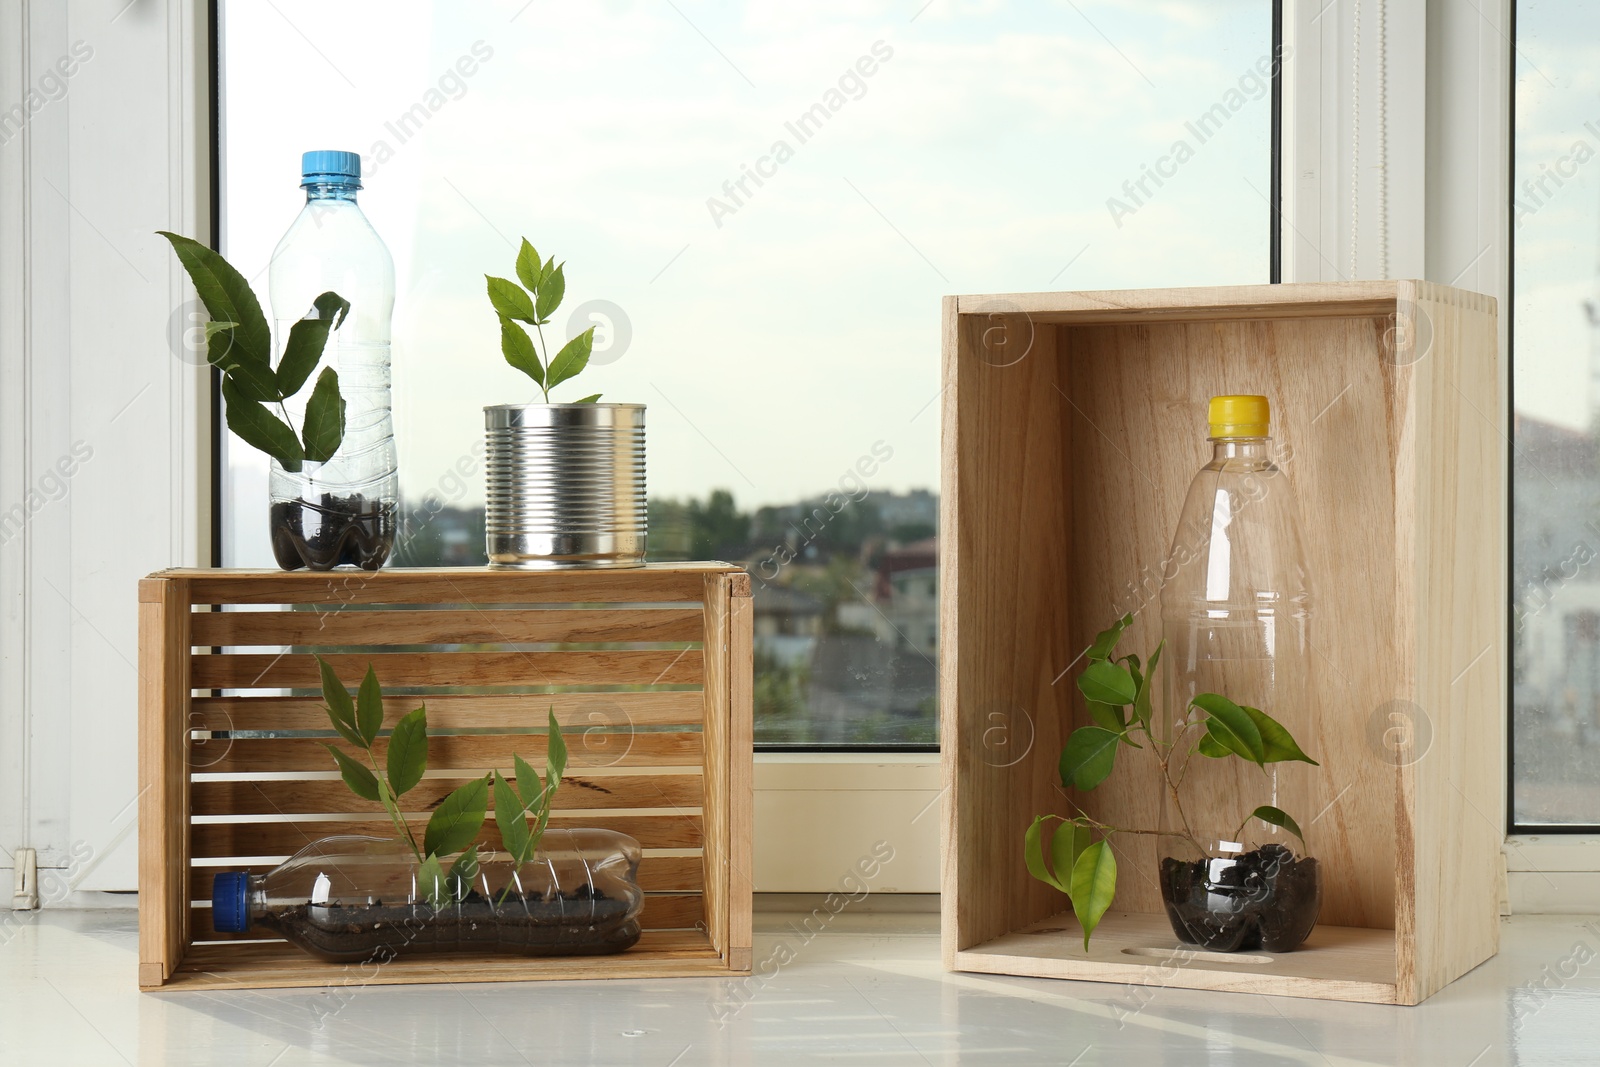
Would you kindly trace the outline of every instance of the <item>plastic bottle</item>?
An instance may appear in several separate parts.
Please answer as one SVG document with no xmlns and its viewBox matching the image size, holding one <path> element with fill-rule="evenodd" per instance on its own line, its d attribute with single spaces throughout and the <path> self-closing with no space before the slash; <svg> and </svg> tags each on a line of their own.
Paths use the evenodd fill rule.
<svg viewBox="0 0 1600 1067">
<path fill-rule="evenodd" d="M 637 918 L 645 901 L 637 882 L 639 843 L 626 835 L 604 829 L 548 830 L 544 833 L 539 851 L 518 869 L 504 853 L 484 852 L 471 878 L 428 885 L 419 877 L 419 864 L 407 843 L 397 839 L 344 835 L 321 838 L 267 873 L 221 872 L 213 882 L 213 927 L 221 933 L 258 929 L 276 933 L 316 957 L 335 962 L 386 960 L 405 953 L 454 952 L 536 955 L 595 955 L 625 951 L 641 936 Z"/>
<path fill-rule="evenodd" d="M 1267 397 L 1218 395 L 1209 404 L 1211 459 L 1196 475 L 1187 494 L 1165 572 L 1172 575 L 1162 590 L 1164 726 L 1168 741 L 1198 717 L 1187 705 L 1199 693 L 1219 693 L 1239 705 L 1260 709 L 1279 722 L 1307 753 L 1318 747 L 1309 681 L 1311 602 L 1296 501 L 1287 477 L 1273 461 Z M 1163 784 L 1162 829 L 1186 831 L 1206 846 L 1204 854 L 1180 837 L 1161 837 L 1161 886 L 1174 931 L 1185 941 L 1223 952 L 1259 946 L 1271 951 L 1292 949 L 1308 935 L 1320 909 L 1320 872 L 1305 843 L 1287 829 L 1248 816 L 1263 804 L 1286 810 L 1308 834 L 1320 768 L 1301 762 L 1269 762 L 1264 769 L 1244 759 L 1180 755 L 1194 746 L 1186 741 L 1175 756 L 1182 809 Z"/>
<path fill-rule="evenodd" d="M 360 187 L 360 155 L 341 151 L 311 151 L 303 154 L 301 186 L 306 190 L 306 205 L 275 248 L 268 273 L 275 349 L 281 352 L 291 326 L 310 311 L 316 297 L 327 290 L 337 292 L 352 304 L 345 323 L 330 335 L 321 365 L 335 367 L 346 406 L 346 433 L 338 452 L 326 464 L 304 463 L 302 472 L 290 474 L 273 461 L 269 478 L 272 543 L 276 560 L 284 569 L 326 569 L 346 563 L 375 571 L 387 560 L 394 543 L 398 497 L 397 463 L 391 415 L 390 324 L 396 286 L 392 256 L 356 203 Z M 296 428 L 302 426 L 309 385 L 285 404 Z"/>
</svg>

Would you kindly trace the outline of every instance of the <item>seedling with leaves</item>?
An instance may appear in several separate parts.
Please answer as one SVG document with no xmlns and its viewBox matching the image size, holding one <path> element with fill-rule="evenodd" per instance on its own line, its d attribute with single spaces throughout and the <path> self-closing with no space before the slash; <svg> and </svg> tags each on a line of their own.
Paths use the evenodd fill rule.
<svg viewBox="0 0 1600 1067">
<path fill-rule="evenodd" d="M 1025 859 L 1030 875 L 1068 895 L 1083 931 L 1086 950 L 1093 932 L 1115 897 L 1117 866 L 1109 841 L 1117 832 L 1184 839 L 1200 855 L 1212 855 L 1211 849 L 1195 832 L 1183 807 L 1180 788 L 1190 760 L 1197 756 L 1213 759 L 1241 758 L 1265 769 L 1269 763 L 1300 761 L 1315 765 L 1281 724 L 1259 709 L 1241 705 L 1217 693 L 1202 693 L 1192 698 L 1168 740 L 1158 737 L 1152 727 L 1153 713 L 1151 691 L 1165 642 L 1159 643 L 1144 665 L 1136 654 L 1115 657 L 1116 645 L 1133 618 L 1128 614 L 1098 636 L 1085 655 L 1089 662 L 1076 680 L 1094 724 L 1072 731 L 1062 752 L 1058 769 L 1063 789 L 1093 790 L 1111 774 L 1121 747 L 1143 748 L 1134 738 L 1145 739 L 1160 769 L 1162 781 L 1178 827 L 1160 830 L 1107 825 L 1079 810 L 1075 816 L 1039 815 L 1025 833 Z M 1290 814 L 1265 804 L 1246 815 L 1233 837 L 1238 840 L 1253 819 L 1282 828 L 1304 841 L 1302 831 Z M 1059 820 L 1046 851 L 1043 824 Z"/>
<path fill-rule="evenodd" d="M 227 425 L 238 437 L 276 459 L 285 471 L 299 473 L 306 462 L 325 463 L 333 458 L 344 438 L 347 410 L 335 369 L 327 367 L 319 374 L 307 402 L 302 426 L 297 435 L 284 402 L 299 393 L 321 360 L 330 333 L 343 323 L 351 304 L 332 291 L 317 296 L 310 314 L 292 325 L 279 364 L 273 369 L 270 329 L 257 299 L 243 276 L 220 255 L 199 242 L 165 231 L 156 231 L 171 243 L 211 318 L 205 327 L 208 361 L 223 372 L 221 391 L 225 402 Z"/>
<path fill-rule="evenodd" d="M 564 264 L 555 264 L 553 256 L 542 262 L 533 245 L 524 237 L 515 264 L 518 282 L 486 274 L 487 293 L 500 322 L 502 352 L 510 365 L 529 375 L 540 388 L 545 404 L 550 402 L 550 389 L 584 371 L 592 354 L 594 327 L 590 327 L 567 342 L 552 359 L 549 355 L 542 328 L 561 304 L 565 294 Z M 533 326 L 538 336 L 537 345 L 520 323 Z M 581 398 L 577 403 L 593 403 L 599 400 L 600 393 Z"/>
<path fill-rule="evenodd" d="M 549 713 L 546 775 L 544 781 L 520 756 L 514 755 L 515 786 L 495 771 L 457 787 L 434 809 L 419 844 L 397 801 L 422 781 L 427 765 L 428 736 L 425 703 L 401 718 L 391 730 L 384 768 L 379 766 L 372 748 L 383 726 L 383 698 L 380 684 L 370 664 L 354 700 L 328 664 L 319 656 L 322 690 L 329 719 L 340 736 L 366 754 L 365 763 L 332 744 L 325 744 L 335 760 L 345 783 L 357 797 L 383 804 L 400 839 L 408 844 L 418 863 L 418 883 L 435 909 L 465 899 L 479 870 L 479 850 L 475 841 L 486 819 L 491 783 L 494 791 L 495 819 L 515 871 L 531 860 L 547 826 L 551 805 L 565 769 L 568 752 L 552 707 Z M 457 855 L 447 872 L 443 867 L 444 858 Z M 512 888 L 509 883 L 499 900 L 503 903 Z"/>
</svg>

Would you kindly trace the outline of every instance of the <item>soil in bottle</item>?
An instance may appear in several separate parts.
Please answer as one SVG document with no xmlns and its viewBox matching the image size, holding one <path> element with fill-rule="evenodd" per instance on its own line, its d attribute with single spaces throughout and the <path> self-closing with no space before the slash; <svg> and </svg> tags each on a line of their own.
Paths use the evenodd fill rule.
<svg viewBox="0 0 1600 1067">
<path fill-rule="evenodd" d="M 410 953 L 455 953 L 554 956 L 602 955 L 623 952 L 637 942 L 641 934 L 637 921 L 627 917 L 628 903 L 587 885 L 550 899 L 513 897 L 499 904 L 473 891 L 462 902 L 437 910 L 426 904 L 386 904 L 382 901 L 350 906 L 306 904 L 274 909 L 256 917 L 255 924 L 278 933 L 315 956 L 333 962 L 362 962 Z"/>
<path fill-rule="evenodd" d="M 1221 952 L 1259 949 L 1270 952 L 1292 951 L 1311 933 L 1320 911 L 1320 872 L 1315 857 L 1296 858 L 1287 847 L 1269 843 L 1249 852 L 1223 859 L 1180 860 L 1172 857 L 1162 859 L 1160 885 L 1168 916 L 1177 937 L 1186 943 Z"/>
<path fill-rule="evenodd" d="M 313 570 L 327 570 L 342 565 L 352 565 L 369 570 L 378 570 L 391 554 L 396 530 L 396 505 L 379 500 L 369 500 L 362 493 L 340 498 L 324 492 L 318 505 L 304 500 L 273 502 L 270 513 L 271 540 L 276 561 L 285 571 L 308 567 Z"/>
</svg>

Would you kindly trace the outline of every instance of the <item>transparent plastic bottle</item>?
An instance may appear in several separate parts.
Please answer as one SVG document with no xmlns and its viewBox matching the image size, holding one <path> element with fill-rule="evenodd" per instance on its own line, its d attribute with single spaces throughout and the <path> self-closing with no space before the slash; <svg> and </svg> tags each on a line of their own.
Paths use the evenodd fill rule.
<svg viewBox="0 0 1600 1067">
<path fill-rule="evenodd" d="M 1172 575 L 1162 590 L 1164 713 L 1160 723 L 1168 740 L 1199 716 L 1187 708 L 1194 695 L 1213 692 L 1272 716 L 1310 754 L 1318 747 L 1309 675 L 1311 602 L 1296 501 L 1288 479 L 1272 459 L 1268 399 L 1260 396 L 1221 396 L 1211 399 L 1209 414 L 1212 458 L 1197 474 L 1188 491 L 1165 573 Z M 1265 769 L 1243 759 L 1183 755 L 1198 738 L 1197 727 L 1188 726 L 1188 740 L 1175 751 L 1175 776 L 1182 777 L 1178 798 L 1162 783 L 1162 829 L 1187 835 L 1161 837 L 1161 886 L 1172 928 L 1183 941 L 1220 951 L 1256 948 L 1282 952 L 1295 947 L 1310 933 L 1320 909 L 1320 871 L 1306 844 L 1288 830 L 1248 816 L 1263 804 L 1286 810 L 1307 834 L 1318 790 L 1317 767 L 1301 762 L 1270 762 Z"/>
<path fill-rule="evenodd" d="M 622 952 L 641 936 L 637 918 L 645 902 L 636 878 L 641 847 L 628 835 L 602 829 L 546 830 L 535 857 L 518 869 L 504 853 L 484 852 L 473 878 L 460 884 L 422 885 L 418 862 L 408 845 L 399 839 L 344 835 L 321 838 L 267 873 L 223 872 L 214 877 L 213 926 L 219 932 L 271 931 L 318 958 L 336 962 L 358 962 L 410 953 L 466 952 L 533 955 L 592 955 Z M 429 900 L 446 901 L 437 909 Z"/>
<path fill-rule="evenodd" d="M 274 459 L 269 476 L 272 545 L 278 564 L 285 569 L 326 569 L 346 563 L 375 571 L 387 560 L 394 544 L 398 499 L 397 463 L 391 415 L 390 324 L 396 286 L 392 256 L 357 204 L 361 157 L 353 152 L 315 151 L 303 154 L 302 167 L 306 205 L 275 248 L 268 272 L 275 350 L 281 352 L 291 326 L 309 312 L 317 295 L 334 290 L 352 304 L 346 322 L 331 334 L 321 364 L 308 381 L 314 381 L 323 366 L 335 367 L 346 406 L 346 433 L 338 452 L 325 464 L 306 462 L 300 473 L 285 472 Z M 296 428 L 301 427 L 310 384 L 285 404 Z"/>
</svg>

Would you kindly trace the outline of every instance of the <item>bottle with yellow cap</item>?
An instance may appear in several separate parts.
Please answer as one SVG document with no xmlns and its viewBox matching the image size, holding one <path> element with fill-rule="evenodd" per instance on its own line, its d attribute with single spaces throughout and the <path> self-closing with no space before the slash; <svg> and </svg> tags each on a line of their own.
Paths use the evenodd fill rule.
<svg viewBox="0 0 1600 1067">
<path fill-rule="evenodd" d="M 1163 659 L 1167 739 L 1183 735 L 1194 697 L 1220 693 L 1243 710 L 1264 712 L 1309 750 L 1325 749 L 1315 727 L 1309 682 L 1311 601 L 1295 498 L 1285 473 L 1273 459 L 1268 398 L 1255 395 L 1213 396 L 1209 408 L 1211 457 L 1191 483 L 1163 575 L 1169 576 L 1162 589 Z M 1217 950 L 1293 948 L 1310 933 L 1320 908 L 1320 871 L 1303 837 L 1313 830 L 1285 816 L 1286 826 L 1255 817 L 1238 826 L 1238 811 L 1315 812 L 1322 810 L 1320 768 L 1306 757 L 1274 752 L 1270 728 L 1254 741 L 1267 751 L 1263 763 L 1231 758 L 1214 743 L 1179 747 L 1192 753 L 1177 772 L 1183 783 L 1182 811 L 1163 793 L 1164 830 L 1186 819 L 1186 835 L 1162 836 L 1161 887 L 1169 917 L 1180 939 Z M 1208 855 L 1186 853 L 1195 838 L 1208 843 Z"/>
</svg>

